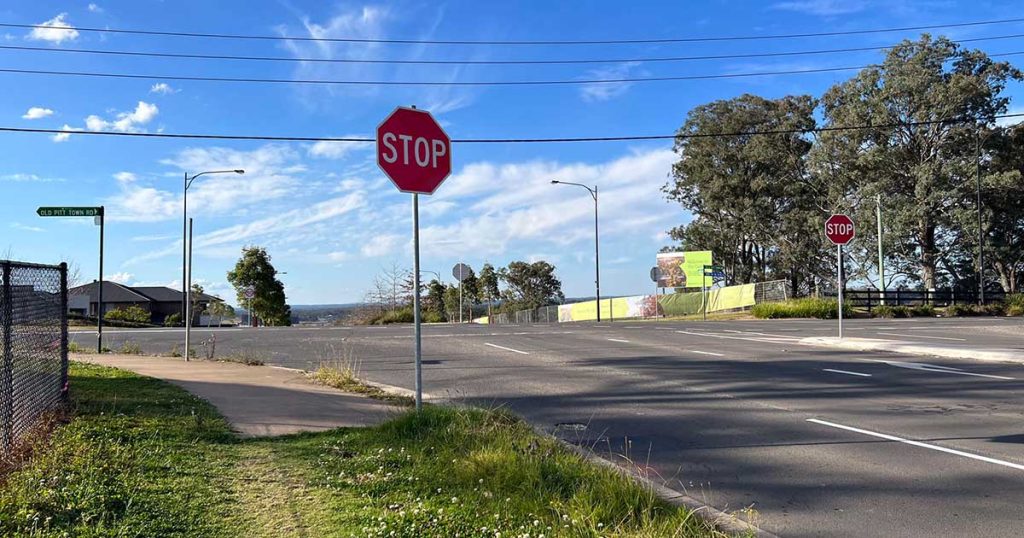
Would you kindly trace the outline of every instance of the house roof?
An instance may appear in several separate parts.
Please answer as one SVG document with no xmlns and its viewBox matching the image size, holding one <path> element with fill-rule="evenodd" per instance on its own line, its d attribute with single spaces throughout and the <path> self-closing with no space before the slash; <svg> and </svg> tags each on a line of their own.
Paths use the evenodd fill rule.
<svg viewBox="0 0 1024 538">
<path fill-rule="evenodd" d="M 150 298 L 135 291 L 131 288 L 115 282 L 107 281 L 103 281 L 103 298 L 105 303 L 147 303 L 151 301 Z M 92 303 L 98 301 L 98 282 L 94 282 L 83 285 L 68 290 L 69 295 L 87 295 Z"/>
<path fill-rule="evenodd" d="M 166 303 L 180 303 L 182 299 L 182 292 L 168 287 L 159 286 L 131 287 L 108 281 L 104 281 L 103 291 L 105 303 L 147 303 L 151 302 Z M 92 303 L 97 301 L 96 293 L 98 287 L 96 281 L 88 284 L 69 289 L 69 295 L 88 295 Z M 198 300 L 207 302 L 220 301 L 221 299 L 204 293 L 199 296 Z"/>
</svg>

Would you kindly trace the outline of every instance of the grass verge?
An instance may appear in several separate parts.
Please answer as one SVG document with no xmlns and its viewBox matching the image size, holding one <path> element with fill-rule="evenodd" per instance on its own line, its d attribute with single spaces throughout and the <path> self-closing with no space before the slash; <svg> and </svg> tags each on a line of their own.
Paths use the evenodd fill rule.
<svg viewBox="0 0 1024 538">
<path fill-rule="evenodd" d="M 704 521 L 658 500 L 651 492 L 610 470 L 594 467 L 548 438 L 535 435 L 527 424 L 507 412 L 429 407 L 419 414 L 407 413 L 377 427 L 262 439 L 240 439 L 231 433 L 226 422 L 207 404 L 166 383 L 113 369 L 74 363 L 71 374 L 74 418 L 37 447 L 32 459 L 0 480 L 0 536 L 400 536 L 404 537 L 539 536 L 701 537 L 720 535 Z"/>
</svg>

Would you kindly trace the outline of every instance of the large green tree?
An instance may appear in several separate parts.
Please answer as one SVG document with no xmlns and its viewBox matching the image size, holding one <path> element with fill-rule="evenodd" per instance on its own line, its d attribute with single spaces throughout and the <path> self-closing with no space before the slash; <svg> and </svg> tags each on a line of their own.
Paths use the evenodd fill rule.
<svg viewBox="0 0 1024 538">
<path fill-rule="evenodd" d="M 290 308 L 287 304 L 283 283 L 276 278 L 277 272 L 271 262 L 271 257 L 263 247 L 245 247 L 234 269 L 227 273 L 227 280 L 235 288 L 239 304 L 244 305 L 265 324 L 274 326 L 290 325 Z M 255 289 L 255 298 L 251 300 L 244 298 L 245 289 L 251 286 Z"/>
<path fill-rule="evenodd" d="M 561 288 L 561 282 L 555 275 L 555 267 L 546 261 L 539 261 L 531 263 L 520 261 L 514 261 L 500 271 L 500 277 L 506 287 L 502 295 L 504 300 L 503 308 L 507 311 L 512 311 L 524 309 L 533 309 L 563 301 L 564 297 Z"/>
<path fill-rule="evenodd" d="M 717 101 L 692 109 L 679 133 L 674 148 L 680 159 L 672 169 L 672 178 L 664 189 L 669 199 L 677 202 L 694 217 L 692 221 L 668 232 L 686 250 L 712 250 L 717 263 L 724 265 L 729 283 L 743 283 L 778 278 L 788 279 L 794 288 L 807 287 L 812 278 L 828 271 L 820 233 L 816 229 L 823 211 L 822 194 L 808 178 L 805 159 L 812 142 L 802 133 L 815 127 L 814 113 L 815 101 L 809 96 L 789 96 L 772 100 L 748 94 L 732 99 Z M 782 131 L 777 134 L 739 134 L 765 131 Z"/>
<path fill-rule="evenodd" d="M 881 64 L 864 69 L 851 79 L 829 89 L 821 99 L 821 112 L 827 129 L 820 134 L 810 157 L 816 185 L 827 191 L 830 210 L 852 211 L 860 225 L 860 249 L 865 255 L 873 250 L 866 241 L 874 241 L 873 223 L 876 197 L 883 201 L 887 257 L 895 272 L 913 276 L 925 288 L 962 282 L 970 268 L 961 242 L 969 236 L 955 212 L 970 196 L 976 164 L 975 142 L 978 131 L 1007 109 L 1008 100 L 1002 93 L 1009 79 L 1020 78 L 1020 72 L 1005 62 L 995 62 L 981 51 L 964 49 L 951 40 L 923 35 L 918 41 L 906 41 L 890 49 Z M 845 130 L 841 127 L 866 125 L 876 127 Z"/>
</svg>

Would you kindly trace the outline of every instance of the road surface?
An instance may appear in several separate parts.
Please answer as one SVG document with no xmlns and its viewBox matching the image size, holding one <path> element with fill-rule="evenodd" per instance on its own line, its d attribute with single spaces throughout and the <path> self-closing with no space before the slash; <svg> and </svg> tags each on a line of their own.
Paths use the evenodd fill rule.
<svg viewBox="0 0 1024 538">
<path fill-rule="evenodd" d="M 622 462 L 621 454 L 673 487 L 730 512 L 752 507 L 756 525 L 782 536 L 1020 536 L 1019 506 L 1024 505 L 1024 366 L 801 346 L 800 338 L 834 334 L 835 321 L 626 322 L 507 326 L 428 326 L 424 330 L 425 391 L 490 406 L 508 406 L 534 423 Z M 197 342 L 216 334 L 218 354 L 240 352 L 259 355 L 272 364 L 308 368 L 322 361 L 356 361 L 364 378 L 412 388 L 412 330 L 408 327 L 195 330 Z M 1024 350 L 1024 319 L 960 319 L 849 320 L 848 336 Z M 180 330 L 110 330 L 111 347 L 128 338 L 148 352 L 165 352 L 182 339 Z M 72 337 L 84 346 L 94 342 L 95 334 L 79 333 Z"/>
</svg>

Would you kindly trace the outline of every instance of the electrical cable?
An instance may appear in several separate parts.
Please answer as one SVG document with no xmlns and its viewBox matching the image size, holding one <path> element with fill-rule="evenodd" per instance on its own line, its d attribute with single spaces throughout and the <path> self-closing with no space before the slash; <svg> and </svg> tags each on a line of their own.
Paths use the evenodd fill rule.
<svg viewBox="0 0 1024 538">
<path fill-rule="evenodd" d="M 551 143 L 674 140 L 705 138 L 784 134 L 800 134 L 886 128 L 911 127 L 941 124 L 975 123 L 981 120 L 992 122 L 1001 119 L 1024 117 L 1024 113 L 1009 113 L 983 118 L 955 118 L 909 122 L 896 122 L 881 124 L 845 126 L 818 127 L 806 129 L 787 129 L 756 131 L 658 135 L 578 137 L 534 138 L 499 138 L 451 139 L 453 143 L 466 144 L 481 143 L 485 144 L 508 143 Z M 9 127 L 0 126 L 0 132 L 17 133 L 109 136 L 137 138 L 192 139 L 286 142 L 314 142 L 369 143 L 375 142 L 375 138 L 351 137 L 275 136 L 263 135 L 189 134 L 179 133 L 153 133 L 75 130 Z"/>
</svg>

